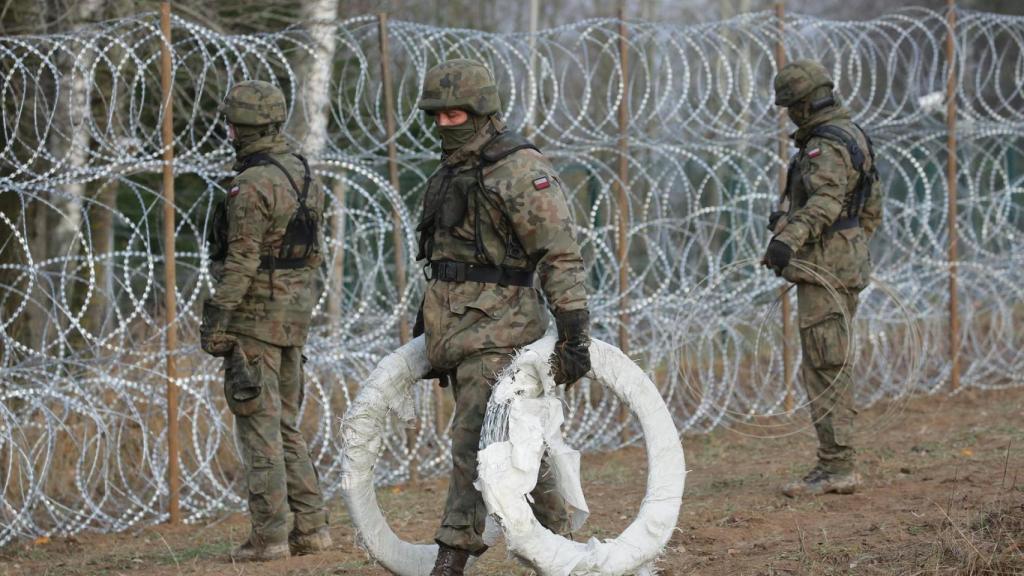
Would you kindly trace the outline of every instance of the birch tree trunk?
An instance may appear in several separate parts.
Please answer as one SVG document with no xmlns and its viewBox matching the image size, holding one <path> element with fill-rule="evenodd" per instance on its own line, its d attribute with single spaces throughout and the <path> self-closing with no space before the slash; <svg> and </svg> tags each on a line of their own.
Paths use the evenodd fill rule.
<svg viewBox="0 0 1024 576">
<path fill-rule="evenodd" d="M 75 176 L 88 163 L 91 138 L 87 126 L 91 116 L 92 80 L 89 76 L 95 57 L 92 44 L 85 32 L 86 22 L 94 19 L 103 7 L 103 0 L 81 0 L 72 7 L 71 19 L 73 26 L 72 34 L 78 36 L 79 40 L 75 42 L 77 53 L 69 54 L 60 89 L 54 121 L 56 130 L 51 133 L 51 150 L 58 162 L 64 158 L 62 173 Z M 78 180 L 65 186 L 63 194 L 56 198 L 54 203 L 59 211 L 54 227 L 54 240 L 49 247 L 49 256 L 61 256 L 67 253 L 82 224 L 82 199 L 86 186 Z"/>
<path fill-rule="evenodd" d="M 115 302 L 113 257 L 115 216 L 117 208 L 117 194 L 120 181 L 118 175 L 123 172 L 123 164 L 111 171 L 111 176 L 96 189 L 86 215 L 92 244 L 91 250 L 95 263 L 95 276 L 97 284 L 93 291 L 91 300 L 86 303 L 87 309 L 84 323 L 86 330 L 97 336 L 102 333 Z M 116 82 L 105 97 L 114 109 L 114 118 L 124 118 L 127 113 L 126 106 L 128 99 L 124 82 Z M 132 0 L 117 0 L 112 10 L 116 19 L 130 16 L 133 11 Z M 135 149 L 136 143 L 129 135 L 122 135 L 120 148 L 127 153 Z M 119 62 L 123 54 L 123 47 L 115 46 L 111 48 L 111 61 Z M 112 131 L 108 125 L 108 132 Z"/>
<path fill-rule="evenodd" d="M 335 32 L 335 22 L 338 10 L 338 0 L 313 0 L 303 4 L 302 9 L 303 20 L 307 23 L 307 30 L 312 43 L 313 53 L 306 56 L 300 64 L 299 75 L 303 82 L 298 94 L 299 103 L 289 123 L 289 132 L 297 141 L 301 150 L 315 166 L 323 153 L 327 140 L 328 110 L 334 56 L 336 51 Z"/>
<path fill-rule="evenodd" d="M 59 77 L 54 79 L 55 109 L 47 135 L 46 146 L 51 164 L 44 169 L 57 168 L 56 174 L 70 176 L 72 182 L 64 185 L 61 191 L 40 192 L 41 198 L 28 205 L 27 214 L 30 250 L 36 265 L 52 257 L 69 255 L 73 248 L 72 243 L 82 224 L 82 198 L 85 187 L 83 183 L 73 181 L 81 176 L 76 174 L 88 161 L 90 138 L 84 124 L 90 116 L 91 79 L 87 78 L 94 56 L 87 40 L 83 41 L 84 23 L 98 15 L 103 6 L 103 0 L 82 0 L 71 5 L 66 15 L 62 6 L 52 1 L 40 4 L 45 24 L 55 24 L 53 32 L 64 29 L 62 22 L 70 22 L 72 33 L 78 39 L 65 41 L 65 46 L 71 46 L 58 62 Z M 47 323 L 55 321 L 50 316 L 53 301 L 56 297 L 43 274 L 46 270 L 38 269 L 39 274 L 31 294 L 33 303 L 26 310 L 28 346 L 44 348 L 48 332 L 53 333 L 56 326 L 47 331 Z M 49 200 L 53 207 L 49 206 L 40 200 Z"/>
<path fill-rule="evenodd" d="M 301 150 L 310 160 L 312 166 L 319 165 L 327 145 L 327 132 L 334 57 L 336 52 L 335 24 L 339 6 L 338 0 L 315 0 L 303 4 L 302 14 L 314 50 L 300 64 L 299 75 L 304 81 L 298 95 L 299 102 L 289 124 L 289 132 L 297 141 Z M 331 206 L 326 207 L 326 213 L 330 214 L 331 236 L 334 246 L 334 251 L 328 263 L 328 277 L 326 289 L 328 293 L 327 308 L 329 319 L 338 319 L 341 315 L 344 259 L 344 214 L 345 184 L 338 178 L 332 185 L 335 203 Z"/>
</svg>

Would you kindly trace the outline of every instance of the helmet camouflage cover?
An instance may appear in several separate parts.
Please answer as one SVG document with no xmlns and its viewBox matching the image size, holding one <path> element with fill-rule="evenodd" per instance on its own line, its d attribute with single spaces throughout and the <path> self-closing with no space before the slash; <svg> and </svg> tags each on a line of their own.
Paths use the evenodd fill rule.
<svg viewBox="0 0 1024 576">
<path fill-rule="evenodd" d="M 828 72 L 823 65 L 814 60 L 802 59 L 789 63 L 781 69 L 774 79 L 775 105 L 783 107 L 789 107 L 799 102 L 807 97 L 819 87 L 826 86 L 830 89 L 834 88 L 834 84 Z"/>
<path fill-rule="evenodd" d="M 500 101 L 495 80 L 490 70 L 480 62 L 467 59 L 455 59 L 443 62 L 430 69 L 426 74 L 418 107 L 429 113 L 435 113 L 442 110 L 460 109 L 476 115 L 485 116 L 500 112 Z"/>
<path fill-rule="evenodd" d="M 287 112 L 287 107 L 284 95 L 280 88 L 268 82 L 253 80 L 238 83 L 232 87 L 219 109 L 231 124 L 243 126 L 259 126 L 282 123 L 286 120 Z"/>
</svg>

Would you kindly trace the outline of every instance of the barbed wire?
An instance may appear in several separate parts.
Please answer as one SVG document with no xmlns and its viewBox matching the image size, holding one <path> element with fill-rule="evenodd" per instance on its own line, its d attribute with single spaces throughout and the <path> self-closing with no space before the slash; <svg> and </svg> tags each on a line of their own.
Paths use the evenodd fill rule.
<svg viewBox="0 0 1024 576">
<path fill-rule="evenodd" d="M 701 25 L 625 22 L 629 68 L 623 79 L 618 19 L 587 20 L 529 35 L 445 29 L 398 21 L 388 25 L 396 109 L 399 190 L 387 180 L 388 145 L 376 17 L 313 24 L 272 34 L 230 36 L 175 18 L 173 43 L 179 333 L 182 505 L 187 522 L 242 508 L 237 451 L 220 388 L 220 364 L 196 348 L 199 301 L 211 285 L 205 241 L 211 206 L 224 191 L 232 153 L 215 110 L 231 83 L 252 78 L 278 82 L 288 95 L 294 144 L 308 152 L 328 194 L 326 259 L 307 357 L 307 393 L 302 418 L 328 496 L 340 490 L 338 420 L 378 359 L 398 346 L 399 323 L 412 317 L 423 288 L 413 240 L 423 187 L 438 157 L 439 142 L 415 103 L 426 69 L 447 57 L 484 60 L 496 74 L 510 126 L 530 135 L 558 167 L 573 207 L 587 263 L 595 336 L 614 342 L 624 319 L 632 356 L 652 374 L 680 429 L 697 433 L 781 411 L 792 382 L 785 381 L 778 279 L 756 265 L 769 236 L 764 226 L 777 196 L 780 128 L 771 87 L 780 42 L 789 58 L 818 57 L 834 74 L 840 96 L 875 140 L 885 195 L 885 220 L 872 245 L 876 281 L 864 292 L 854 325 L 857 398 L 862 406 L 914 392 L 937 393 L 949 379 L 945 91 L 947 19 L 941 12 L 910 10 L 867 22 L 841 22 L 759 13 Z M 160 153 L 159 26 L 151 14 L 54 35 L 0 37 L 0 96 L 4 142 L 0 151 L 0 342 L 0 546 L 18 536 L 116 530 L 165 519 L 167 498 L 162 251 L 158 222 Z M 959 139 L 959 289 L 964 387 L 995 388 L 1022 384 L 1024 337 L 1014 327 L 1020 316 L 1022 215 L 1024 19 L 961 10 L 955 30 Z M 410 428 L 397 417 L 384 438 L 377 480 L 388 484 L 448 470 L 448 405 L 426 381 L 409 398 Z M 637 425 L 621 418 L 618 401 L 595 386 L 579 385 L 568 396 L 568 441 L 583 450 L 611 449 L 638 440 Z M 628 262 L 617 260 L 617 218 L 627 214 Z M 628 140 L 627 180 L 619 179 L 620 137 Z M 619 126 L 618 107 L 625 98 L 629 128 Z M 628 189 L 628 207 L 616 201 L 615 185 Z M 617 279 L 626 265 L 628 288 L 620 292 Z M 395 276 L 400 264 L 409 271 L 404 283 Z"/>
</svg>

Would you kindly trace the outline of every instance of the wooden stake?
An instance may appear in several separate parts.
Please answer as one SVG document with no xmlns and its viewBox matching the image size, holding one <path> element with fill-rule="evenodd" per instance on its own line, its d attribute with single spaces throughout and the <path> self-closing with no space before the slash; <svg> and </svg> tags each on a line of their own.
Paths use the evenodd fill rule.
<svg viewBox="0 0 1024 576">
<path fill-rule="evenodd" d="M 948 71 L 946 92 L 947 108 L 947 154 L 948 222 L 949 302 L 949 338 L 951 369 L 951 388 L 955 391 L 960 387 L 960 331 L 958 309 L 958 283 L 957 279 L 958 245 L 957 214 L 958 185 L 957 130 L 957 100 L 956 96 L 957 80 L 955 32 L 957 21 L 955 0 L 947 0 L 947 23 L 946 56 Z"/>
<path fill-rule="evenodd" d="M 384 95 L 386 128 L 388 143 L 388 159 L 389 181 L 401 201 L 397 155 L 395 108 L 394 98 L 390 67 L 390 53 L 387 28 L 388 16 L 385 11 L 378 14 L 381 69 Z M 394 256 L 397 289 L 400 296 L 405 293 L 406 283 L 404 244 L 400 217 L 397 208 L 392 212 Z M 419 478 L 418 469 L 416 465 L 415 443 L 420 434 L 422 424 L 418 422 L 407 438 L 407 445 L 410 455 L 410 482 L 417 482 Z M 408 320 L 404 312 L 399 320 L 400 340 L 403 344 L 409 341 L 411 336 Z"/>
<path fill-rule="evenodd" d="M 791 412 L 794 408 L 793 380 L 794 374 L 792 342 L 793 338 L 793 329 L 791 319 L 791 303 L 787 286 L 782 288 L 780 293 L 783 330 L 783 357 L 785 386 L 786 390 L 784 404 L 786 412 Z M 779 27 L 779 36 L 776 45 L 776 61 L 779 70 L 786 65 L 784 34 L 785 2 L 777 2 L 774 7 Z M 786 116 L 780 113 L 779 118 L 779 125 L 780 135 L 778 145 L 779 158 L 786 159 L 789 150 L 788 137 L 788 128 Z M 785 163 L 780 168 L 778 174 L 778 182 L 780 198 L 784 195 L 787 185 L 787 169 Z"/>
<path fill-rule="evenodd" d="M 179 442 L 177 373 L 175 356 L 177 345 L 176 305 L 175 231 L 175 195 L 173 166 L 174 156 L 173 105 L 172 99 L 171 16 L 170 0 L 161 0 L 161 78 L 163 106 L 162 138 L 163 152 L 163 229 L 165 268 L 166 388 L 167 413 L 168 479 L 168 507 L 170 524 L 180 523 Z"/>
<path fill-rule="evenodd" d="M 619 265 L 619 291 L 620 305 L 618 338 L 620 349 L 628 355 L 629 351 L 628 320 L 628 301 L 627 297 L 628 285 L 628 222 L 630 207 L 628 185 L 628 137 L 629 121 L 628 48 L 625 0 L 620 0 L 619 9 L 619 39 L 620 73 L 623 91 L 618 110 L 619 133 L 618 152 L 618 181 L 614 183 L 618 207 L 617 230 L 617 257 Z"/>
<path fill-rule="evenodd" d="M 388 141 L 388 158 L 389 180 L 391 185 L 401 199 L 397 156 L 395 106 L 390 66 L 390 53 L 387 29 L 388 14 L 382 11 L 379 15 L 379 37 L 381 56 L 381 68 L 385 109 L 386 134 Z M 393 228 L 394 258 L 397 290 L 400 297 L 405 293 L 406 279 L 404 243 L 399 213 L 396 208 L 392 214 Z M 404 344 L 410 340 L 410 329 L 407 317 L 403 313 L 399 321 L 400 333 L 400 341 Z"/>
<path fill-rule="evenodd" d="M 628 308 L 628 222 L 630 207 L 628 184 L 629 173 L 628 156 L 629 102 L 628 63 L 628 30 L 625 19 L 626 15 L 626 0 L 619 0 L 619 39 L 620 73 L 622 84 L 622 96 L 619 103 L 618 113 L 619 129 L 618 156 L 618 180 L 614 184 L 618 208 L 617 217 L 617 258 L 619 265 L 619 320 L 618 337 L 620 350 L 629 355 Z M 624 442 L 629 439 L 627 424 L 631 416 L 630 409 L 624 404 L 620 404 L 619 419 L 623 426 L 621 436 Z"/>
</svg>

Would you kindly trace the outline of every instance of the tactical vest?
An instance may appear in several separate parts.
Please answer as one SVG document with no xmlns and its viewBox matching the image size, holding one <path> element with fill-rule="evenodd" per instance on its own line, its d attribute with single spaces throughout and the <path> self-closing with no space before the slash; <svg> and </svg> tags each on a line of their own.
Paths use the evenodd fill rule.
<svg viewBox="0 0 1024 576">
<path fill-rule="evenodd" d="M 271 296 L 273 300 L 273 274 L 276 269 L 295 269 L 304 268 L 309 265 L 309 257 L 319 248 L 319 220 L 316 213 L 306 203 L 312 178 L 308 163 L 302 155 L 293 154 L 301 162 L 304 169 L 303 182 L 301 190 L 286 168 L 270 155 L 259 153 L 246 157 L 242 162 L 238 175 L 255 166 L 272 165 L 276 167 L 285 175 L 296 194 L 297 206 L 289 220 L 277 254 L 261 255 L 259 270 L 267 270 L 270 276 Z M 210 247 L 211 260 L 216 262 L 225 260 L 227 256 L 228 242 L 227 198 L 223 198 L 215 207 L 208 239 Z"/>
<path fill-rule="evenodd" d="M 855 127 L 861 132 L 868 146 L 868 155 L 865 155 L 855 137 L 836 125 L 826 123 L 812 129 L 809 137 L 818 137 L 841 143 L 848 151 L 854 168 L 858 173 L 858 180 L 844 207 L 845 216 L 832 225 L 831 230 L 859 226 L 859 215 L 862 208 L 870 197 L 874 184 L 879 180 L 875 159 L 872 140 L 860 126 L 854 123 Z M 794 185 L 795 179 L 798 175 L 796 157 L 790 164 L 787 176 L 787 196 L 790 192 L 789 188 Z M 869 155 L 871 161 L 871 170 L 865 170 L 864 165 Z"/>
<path fill-rule="evenodd" d="M 528 278 L 520 274 L 521 270 L 508 270 L 488 252 L 482 240 L 482 208 L 487 205 L 503 215 L 502 221 L 492 223 L 505 246 L 505 256 L 524 260 L 526 255 L 507 215 L 500 208 L 502 204 L 496 192 L 484 185 L 484 170 L 518 151 L 526 149 L 538 150 L 536 146 L 517 133 L 507 130 L 497 135 L 480 149 L 476 165 L 471 169 L 458 172 L 458 166 L 444 166 L 429 179 L 425 193 L 423 214 L 417 228 L 419 234 L 417 260 L 425 260 L 434 272 L 434 277 L 451 274 L 452 279 L 517 284 L 532 282 L 532 275 Z M 432 260 L 435 233 L 439 230 L 452 230 L 466 222 L 472 197 L 474 209 L 474 240 L 475 262 L 445 262 L 442 267 Z"/>
</svg>

